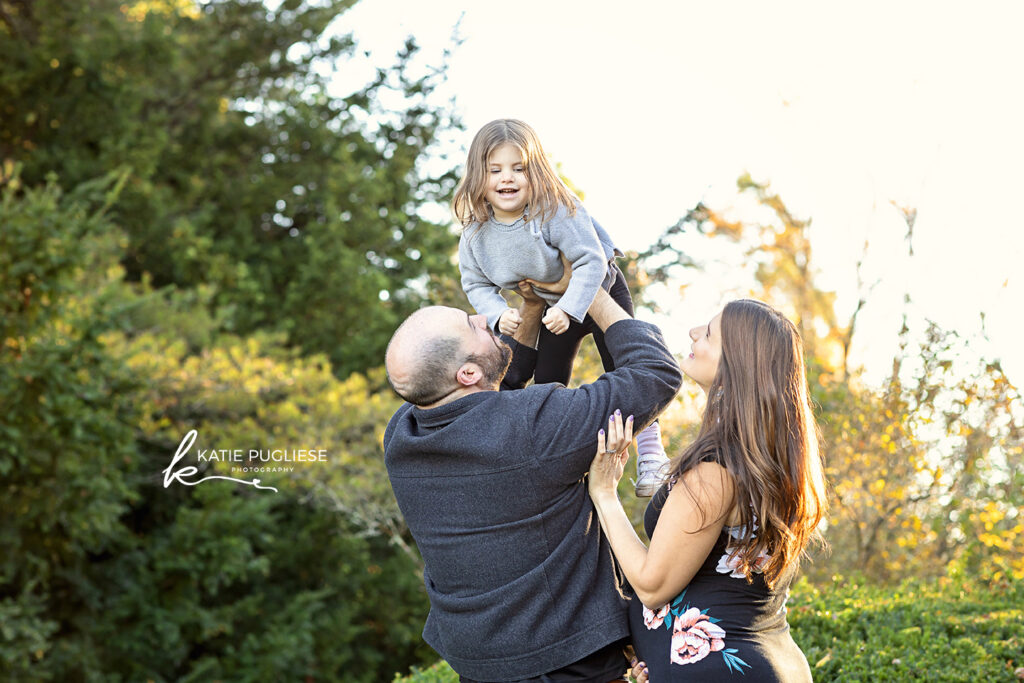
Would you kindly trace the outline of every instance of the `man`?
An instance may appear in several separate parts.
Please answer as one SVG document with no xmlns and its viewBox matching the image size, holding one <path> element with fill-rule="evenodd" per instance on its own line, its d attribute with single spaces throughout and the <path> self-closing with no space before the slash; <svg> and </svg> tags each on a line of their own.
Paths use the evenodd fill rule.
<svg viewBox="0 0 1024 683">
<path fill-rule="evenodd" d="M 387 374 L 396 392 L 407 401 L 393 416 L 384 435 L 385 460 L 396 499 L 424 559 L 424 578 L 431 606 L 422 636 L 460 675 L 460 681 L 556 681 L 594 683 L 621 680 L 624 662 L 621 653 L 628 631 L 625 602 L 618 588 L 612 555 L 595 519 L 584 479 L 595 453 L 597 433 L 616 409 L 635 416 L 635 425 L 646 426 L 662 411 L 681 386 L 681 374 L 657 327 L 632 319 L 601 289 L 588 312 L 604 333 L 617 369 L 573 391 L 557 384 L 534 385 L 523 390 L 498 391 L 511 358 L 519 386 L 526 381 L 543 305 L 539 299 L 526 300 L 512 349 L 492 334 L 484 318 L 442 306 L 418 310 L 395 332 L 386 355 Z"/>
</svg>

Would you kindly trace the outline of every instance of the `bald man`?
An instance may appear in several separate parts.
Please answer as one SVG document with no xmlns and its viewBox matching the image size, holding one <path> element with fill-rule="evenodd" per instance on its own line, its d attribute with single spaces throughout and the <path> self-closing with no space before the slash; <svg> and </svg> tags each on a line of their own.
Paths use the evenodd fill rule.
<svg viewBox="0 0 1024 683">
<path fill-rule="evenodd" d="M 653 421 L 680 388 L 681 374 L 657 327 L 632 318 L 601 289 L 588 312 L 603 331 L 617 369 L 573 391 L 558 384 L 534 385 L 521 390 L 497 391 L 527 382 L 543 305 L 525 304 L 515 339 L 499 339 L 488 329 L 485 317 L 437 306 L 415 312 L 396 330 L 386 353 L 386 368 L 394 390 L 407 401 L 391 419 L 384 435 L 385 460 L 396 499 L 425 562 L 424 579 L 431 605 L 422 636 L 459 674 L 464 683 L 511 681 L 545 683 L 603 683 L 621 679 L 626 666 L 621 649 L 628 641 L 626 603 L 617 583 L 611 550 L 592 518 L 593 510 L 584 479 L 596 450 L 596 436 L 614 410 L 634 415 L 637 431 Z M 511 360 L 515 379 L 505 377 Z"/>
<path fill-rule="evenodd" d="M 411 315 L 393 336 L 386 354 L 386 368 L 392 387 L 405 400 L 424 409 L 449 401 L 454 394 L 462 395 L 485 390 L 496 390 L 503 378 L 512 358 L 512 348 L 489 331 L 485 316 L 468 314 L 458 309 L 436 306 L 419 310 Z"/>
</svg>

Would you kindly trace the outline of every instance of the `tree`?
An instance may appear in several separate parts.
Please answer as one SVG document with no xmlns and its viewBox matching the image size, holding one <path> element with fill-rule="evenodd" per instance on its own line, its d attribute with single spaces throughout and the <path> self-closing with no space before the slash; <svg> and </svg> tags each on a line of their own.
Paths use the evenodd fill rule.
<svg viewBox="0 0 1024 683">
<path fill-rule="evenodd" d="M 379 452 L 382 429 L 397 400 L 361 374 L 338 381 L 324 356 L 304 357 L 284 343 L 281 334 L 241 338 L 217 333 L 214 318 L 195 314 L 196 292 L 155 291 L 125 282 L 118 261 L 125 240 L 107 216 L 123 175 L 84 185 L 68 196 L 56 186 L 21 188 L 16 175 L 8 181 L 0 201 L 0 396 L 0 489 L 13 512 L 0 531 L 0 610 L 5 628 L 0 657 L 4 672 L 16 679 L 184 680 L 294 678 L 377 681 L 429 657 L 418 631 L 427 606 L 416 558 L 387 484 Z M 234 473 L 226 462 L 200 461 L 194 449 L 183 464 L 198 467 L 196 476 L 261 477 L 277 494 L 216 479 L 189 487 L 164 475 L 187 430 L 198 429 L 206 448 L 324 448 L 326 460 L 293 467 L 292 472 Z"/>
<path fill-rule="evenodd" d="M 405 314 L 429 296 L 421 287 L 427 276 L 453 282 L 454 235 L 419 216 L 419 206 L 444 197 L 454 184 L 450 174 L 427 177 L 419 161 L 439 132 L 457 124 L 445 110 L 428 103 L 444 68 L 412 78 L 413 42 L 367 86 L 343 98 L 329 94 L 327 69 L 352 53 L 352 38 L 326 36 L 349 1 L 284 2 L 272 10 L 261 2 L 160 0 L 132 2 L 0 1 L 0 184 L 6 184 L 0 218 L 0 387 L 2 394 L 0 485 L 16 515 L 0 533 L 1 668 L 15 678 L 155 680 L 315 678 L 378 681 L 426 656 L 419 632 L 426 602 L 414 554 L 383 475 L 378 434 L 395 403 L 378 369 L 387 337 Z M 332 465 L 265 477 L 279 495 L 220 481 L 163 487 L 162 471 L 190 427 L 212 440 L 328 446 Z M 232 474 L 189 454 L 200 474 Z M 402 99 L 402 109 L 386 109 L 377 100 L 385 91 Z"/>
<path fill-rule="evenodd" d="M 210 287 L 209 305 L 224 329 L 242 334 L 257 330 L 278 330 L 303 351 L 327 353 L 338 376 L 379 365 L 385 343 L 398 322 L 427 298 L 421 286 L 426 277 L 454 278 L 454 235 L 445 227 L 421 218 L 420 206 L 445 199 L 455 185 L 452 172 L 426 176 L 420 159 L 441 132 L 458 125 L 450 113 L 431 104 L 433 91 L 444 76 L 443 67 L 411 77 L 417 47 L 411 39 L 392 66 L 354 93 L 341 97 L 330 94 L 330 70 L 340 68 L 355 48 L 351 35 L 339 35 L 336 21 L 352 0 L 285 1 L 275 9 L 251 0 L 137 2 L 44 0 L 35 3 L 5 2 L 0 17 L 0 158 L 23 162 L 22 181 L 33 187 L 52 171 L 66 188 L 124 166 L 132 170 L 115 211 L 129 241 L 122 260 L 130 281 L 150 279 L 155 286 Z M 402 109 L 390 109 L 379 103 L 384 92 L 404 103 Z"/>
<path fill-rule="evenodd" d="M 890 380 L 881 388 L 866 385 L 859 371 L 850 369 L 849 352 L 860 312 L 870 301 L 871 288 L 860 282 L 860 299 L 844 325 L 839 322 L 833 295 L 817 285 L 807 220 L 797 219 L 768 185 L 743 176 L 737 181 L 740 193 L 753 197 L 752 220 L 736 220 L 702 204 L 695 207 L 639 258 L 651 282 L 662 285 L 682 279 L 703 265 L 691 258 L 688 240 L 696 237 L 732 248 L 716 250 L 734 271 L 750 275 L 750 289 L 738 293 L 758 297 L 781 309 L 796 322 L 804 340 L 810 386 L 822 432 L 828 477 L 833 489 L 833 513 L 827 523 L 832 560 L 814 565 L 811 572 L 820 577 L 852 570 L 884 581 L 914 571 L 931 574 L 970 568 L 998 577 L 1024 577 L 1024 498 L 1020 494 L 1024 410 L 1018 390 L 1008 381 L 997 361 L 983 358 L 967 359 L 961 352 L 963 339 L 926 321 L 915 342 L 909 295 Z M 908 258 L 913 258 L 911 238 L 917 212 L 900 209 L 908 227 Z"/>
<path fill-rule="evenodd" d="M 100 311 L 110 282 L 104 265 L 117 248 L 118 235 L 112 231 L 104 212 L 116 190 L 116 177 L 81 186 L 75 194 L 65 196 L 54 183 L 20 193 L 16 171 L 7 180 L 0 197 L 0 347 L 0 483 L 10 515 L 0 531 L 0 611 L 6 631 L 0 649 L 0 663 L 16 678 L 34 678 L 36 662 L 55 655 L 53 645 L 62 625 L 86 608 L 101 589 L 87 571 L 93 556 L 123 548 L 131 539 L 118 520 L 138 497 L 130 484 L 134 469 L 131 425 L 135 414 L 130 398 L 135 383 L 98 340 L 105 327 Z M 89 298 L 75 295 L 80 286 L 94 293 Z"/>
</svg>

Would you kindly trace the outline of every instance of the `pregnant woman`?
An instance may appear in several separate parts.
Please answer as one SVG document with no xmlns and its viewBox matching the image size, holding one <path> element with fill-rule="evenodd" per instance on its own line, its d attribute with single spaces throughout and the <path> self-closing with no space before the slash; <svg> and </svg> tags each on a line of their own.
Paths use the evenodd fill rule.
<svg viewBox="0 0 1024 683">
<path fill-rule="evenodd" d="M 789 588 L 807 545 L 814 539 L 827 505 L 817 429 L 810 406 L 800 336 L 793 324 L 778 311 L 756 300 L 731 301 L 709 324 L 690 330 L 691 352 L 680 364 L 684 373 L 700 385 L 708 397 L 698 438 L 671 465 L 668 480 L 652 499 L 643 517 L 650 548 L 637 537 L 616 493 L 632 436 L 632 420 L 615 413 L 598 436 L 598 452 L 590 469 L 588 486 L 603 530 L 635 595 L 630 606 L 630 632 L 638 657 L 646 663 L 652 683 L 675 681 L 812 681 L 808 662 L 790 635 L 785 606 Z"/>
</svg>

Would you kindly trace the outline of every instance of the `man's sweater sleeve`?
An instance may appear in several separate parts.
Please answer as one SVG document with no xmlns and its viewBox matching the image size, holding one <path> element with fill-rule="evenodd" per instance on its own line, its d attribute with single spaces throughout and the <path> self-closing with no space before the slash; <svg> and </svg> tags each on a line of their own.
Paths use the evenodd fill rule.
<svg viewBox="0 0 1024 683">
<path fill-rule="evenodd" d="M 577 204 L 575 215 L 571 216 L 560 213 L 546 226 L 548 243 L 560 250 L 572 265 L 572 277 L 566 290 L 556 305 L 564 311 L 575 321 L 582 322 L 606 276 L 608 264 L 606 255 L 590 216 L 581 205 Z"/>
<path fill-rule="evenodd" d="M 500 293 L 501 287 L 490 281 L 480 268 L 476 259 L 468 243 L 469 228 L 464 232 L 459 244 L 459 267 L 461 275 L 461 285 L 471 304 L 477 313 L 486 316 L 489 329 L 495 329 L 499 318 L 508 307 L 506 302 Z"/>
<path fill-rule="evenodd" d="M 511 362 L 507 372 L 500 385 L 500 390 L 504 391 L 524 388 L 534 374 L 537 358 L 537 350 L 528 346 L 521 344 L 514 339 L 505 335 L 500 335 L 501 340 L 509 345 L 513 352 Z"/>
<path fill-rule="evenodd" d="M 535 436 L 534 446 L 548 466 L 545 471 L 569 485 L 587 472 L 596 451 L 598 429 L 607 429 L 608 417 L 617 409 L 621 410 L 623 418 L 634 415 L 634 434 L 651 423 L 671 401 L 681 386 L 682 376 L 677 362 L 668 349 L 660 331 L 655 325 L 631 319 L 615 323 L 605 332 L 605 340 L 616 364 L 616 370 L 604 374 L 594 382 L 575 389 L 553 389 L 532 416 Z"/>
</svg>

